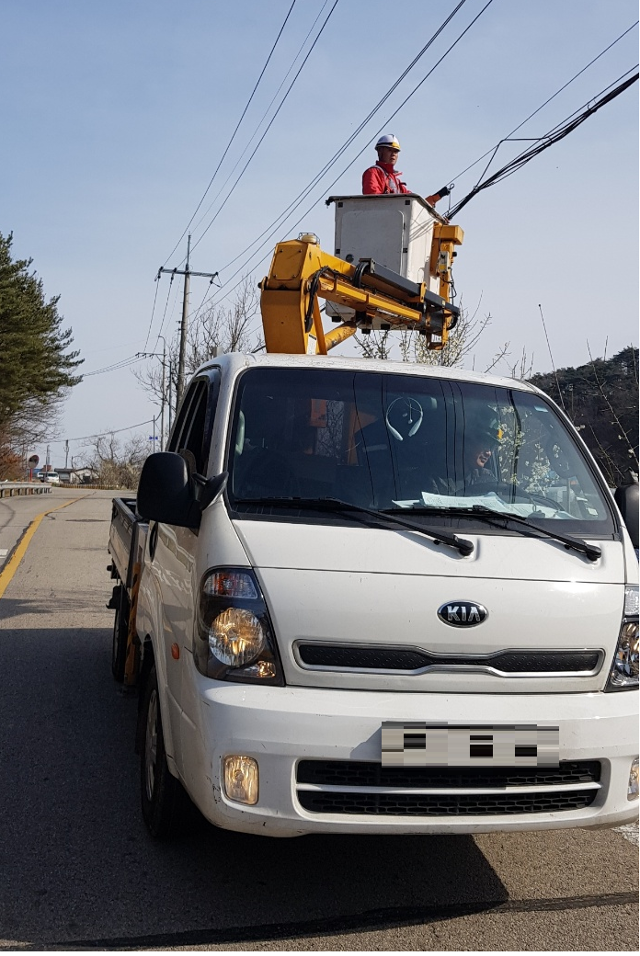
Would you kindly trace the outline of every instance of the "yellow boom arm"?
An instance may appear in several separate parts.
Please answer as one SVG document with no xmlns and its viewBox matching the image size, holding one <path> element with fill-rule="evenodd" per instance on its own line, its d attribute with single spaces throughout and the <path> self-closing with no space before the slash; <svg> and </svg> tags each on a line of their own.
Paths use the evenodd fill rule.
<svg viewBox="0 0 640 956">
<path fill-rule="evenodd" d="M 434 228 L 434 237 L 429 270 L 439 277 L 439 295 L 429 291 L 425 284 L 416 284 L 369 260 L 363 260 L 354 265 L 322 251 L 315 236 L 307 233 L 296 240 L 279 243 L 275 250 L 268 276 L 261 283 L 261 309 L 267 352 L 298 354 L 323 354 L 359 330 L 375 329 L 416 330 L 425 335 L 430 349 L 443 349 L 449 332 L 457 320 L 459 310 L 448 301 L 451 285 L 451 266 L 455 246 L 461 244 L 464 232 L 457 226 L 437 224 Z M 319 297 L 352 310 L 355 314 L 337 327 L 324 332 L 318 302 Z"/>
</svg>

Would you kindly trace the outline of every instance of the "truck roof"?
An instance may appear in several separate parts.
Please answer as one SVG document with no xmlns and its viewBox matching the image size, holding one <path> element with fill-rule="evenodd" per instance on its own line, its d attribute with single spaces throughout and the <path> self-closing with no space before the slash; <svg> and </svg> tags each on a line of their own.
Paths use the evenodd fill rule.
<svg viewBox="0 0 640 956">
<path fill-rule="evenodd" d="M 242 369 L 253 367 L 307 368 L 314 369 L 324 366 L 342 370 L 365 371 L 373 371 L 381 373 L 420 376 L 449 380 L 486 384 L 536 393 L 541 391 L 534 386 L 522 380 L 485 373 L 479 373 L 455 367 L 434 366 L 425 364 L 364 358 L 356 356 L 330 356 L 280 354 L 276 353 L 262 354 L 229 353 L 209 360 L 199 368 L 198 372 L 215 367 L 226 369 L 233 375 L 238 374 Z"/>
</svg>

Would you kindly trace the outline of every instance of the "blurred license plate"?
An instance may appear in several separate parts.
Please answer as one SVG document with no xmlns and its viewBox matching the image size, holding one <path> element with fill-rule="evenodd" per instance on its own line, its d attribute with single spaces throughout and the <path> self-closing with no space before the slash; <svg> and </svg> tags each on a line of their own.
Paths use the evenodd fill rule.
<svg viewBox="0 0 640 956">
<path fill-rule="evenodd" d="M 445 766 L 458 767 L 557 767 L 559 760 L 559 727 L 526 724 L 474 725 L 383 722 L 382 727 L 382 750 L 381 761 L 383 766 L 418 767 L 422 766 L 441 767 Z"/>
</svg>

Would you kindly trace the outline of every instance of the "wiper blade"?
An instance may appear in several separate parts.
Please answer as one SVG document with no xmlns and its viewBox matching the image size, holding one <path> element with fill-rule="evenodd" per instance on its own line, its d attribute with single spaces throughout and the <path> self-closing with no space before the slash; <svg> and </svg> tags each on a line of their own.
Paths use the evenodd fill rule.
<svg viewBox="0 0 640 956">
<path fill-rule="evenodd" d="M 503 521 L 513 522 L 523 527 L 522 534 L 526 533 L 524 529 L 532 530 L 562 543 L 568 548 L 584 554 L 589 560 L 594 561 L 598 560 L 602 553 L 600 548 L 581 539 L 566 535 L 560 533 L 531 522 L 530 519 L 507 511 L 496 511 L 483 505 L 476 504 L 470 507 L 456 507 L 439 508 L 431 506 L 418 506 L 410 510 L 426 514 L 439 514 L 452 517 L 463 516 L 474 517 L 501 528 Z"/>
<path fill-rule="evenodd" d="M 235 499 L 237 504 L 270 505 L 341 513 L 346 512 L 356 520 L 361 520 L 364 515 L 371 517 L 379 523 L 396 525 L 426 536 L 436 543 L 443 543 L 458 550 L 462 555 L 466 556 L 472 553 L 474 549 L 473 543 L 456 535 L 428 530 L 391 512 L 371 509 L 332 497 L 306 498 L 290 496 L 268 496 L 264 497 Z"/>
</svg>

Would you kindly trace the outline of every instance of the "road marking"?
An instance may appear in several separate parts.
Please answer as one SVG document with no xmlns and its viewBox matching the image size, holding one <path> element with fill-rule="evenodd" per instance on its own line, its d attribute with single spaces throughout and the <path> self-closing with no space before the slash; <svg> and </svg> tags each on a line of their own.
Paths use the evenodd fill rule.
<svg viewBox="0 0 640 956">
<path fill-rule="evenodd" d="M 0 572 L 0 599 L 2 598 L 18 567 L 27 550 L 28 546 L 40 523 L 44 517 L 53 512 L 66 507 L 89 495 L 83 495 L 56 507 L 41 513 L 30 523 L 19 542 L 6 566 Z"/>
<path fill-rule="evenodd" d="M 639 835 L 638 824 L 636 823 L 614 828 L 614 830 L 622 835 L 626 839 L 637 847 L 639 844 Z"/>
</svg>

